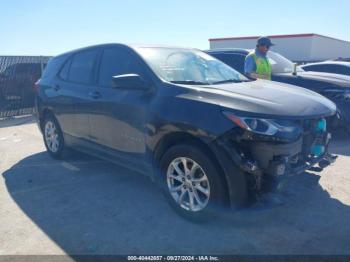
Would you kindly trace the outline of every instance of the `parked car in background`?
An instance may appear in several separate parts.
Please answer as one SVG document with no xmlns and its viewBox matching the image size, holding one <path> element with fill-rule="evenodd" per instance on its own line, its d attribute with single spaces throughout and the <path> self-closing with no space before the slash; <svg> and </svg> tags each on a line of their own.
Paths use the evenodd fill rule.
<svg viewBox="0 0 350 262">
<path fill-rule="evenodd" d="M 286 58 L 279 54 L 269 50 L 268 55 L 272 68 L 272 80 L 275 81 L 291 84 L 306 88 L 316 92 L 330 99 L 337 105 L 338 111 L 337 117 L 332 122 L 332 127 L 345 127 L 350 133 L 350 76 L 320 72 L 306 72 L 300 67 L 295 67 L 295 64 Z M 236 49 L 223 49 L 211 50 L 205 51 L 209 54 L 225 63 L 241 73 L 244 74 L 244 68 L 245 58 L 251 50 L 234 48 Z"/>
<path fill-rule="evenodd" d="M 208 218 L 217 207 L 242 206 L 262 191 L 269 182 L 290 173 L 299 173 L 322 161 L 329 161 L 327 149 L 330 138 L 325 122 L 336 113 L 336 107 L 331 101 L 309 90 L 280 83 L 260 80 L 252 81 L 220 61 L 198 50 L 166 47 L 129 46 L 118 44 L 107 44 L 77 50 L 63 54 L 51 59 L 41 79 L 37 84 L 38 93 L 36 103 L 38 123 L 48 152 L 54 158 L 62 157 L 67 148 L 73 148 L 120 164 L 148 175 L 161 186 L 172 207 L 180 214 L 190 219 L 199 220 Z"/>
<path fill-rule="evenodd" d="M 21 103 L 26 103 L 22 106 L 34 106 L 34 98 L 35 94 L 33 89 L 35 81 L 41 76 L 42 67 L 41 63 L 16 63 L 10 65 L 3 70 L 0 74 L 0 100 L 5 104 L 6 101 L 12 102 L 21 101 Z"/>
<path fill-rule="evenodd" d="M 336 61 L 326 61 L 322 62 L 316 63 L 311 63 L 299 66 L 304 70 L 307 71 L 324 72 L 328 73 L 341 74 L 350 76 L 350 62 Z"/>
</svg>

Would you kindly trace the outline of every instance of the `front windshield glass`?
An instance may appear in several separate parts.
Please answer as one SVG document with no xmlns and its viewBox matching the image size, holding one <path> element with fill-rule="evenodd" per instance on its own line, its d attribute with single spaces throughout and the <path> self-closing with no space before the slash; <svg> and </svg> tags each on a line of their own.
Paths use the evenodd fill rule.
<svg viewBox="0 0 350 262">
<path fill-rule="evenodd" d="M 137 48 L 138 53 L 142 56 L 156 74 L 163 80 L 174 83 L 195 85 L 228 83 L 235 82 L 249 81 L 246 77 L 242 75 L 222 62 L 203 52 L 197 50 L 174 48 L 153 48 L 144 47 L 140 48 Z"/>
<path fill-rule="evenodd" d="M 267 56 L 271 65 L 272 72 L 273 74 L 286 73 L 293 73 L 294 71 L 294 63 L 289 60 L 281 55 L 277 53 L 269 51 Z M 304 70 L 299 67 L 297 67 L 297 72 L 304 71 Z"/>
</svg>

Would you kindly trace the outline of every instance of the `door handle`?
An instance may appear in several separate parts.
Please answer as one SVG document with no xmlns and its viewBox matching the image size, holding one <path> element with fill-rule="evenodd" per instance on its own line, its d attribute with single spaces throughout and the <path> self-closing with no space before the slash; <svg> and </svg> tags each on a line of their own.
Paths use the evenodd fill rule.
<svg viewBox="0 0 350 262">
<path fill-rule="evenodd" d="M 96 91 L 91 91 L 93 92 L 89 92 L 89 96 L 93 98 L 94 99 L 99 99 L 101 96 L 100 92 Z"/>
<path fill-rule="evenodd" d="M 60 90 L 62 88 L 60 86 L 56 84 L 56 86 L 55 84 L 53 89 L 56 91 Z"/>
</svg>

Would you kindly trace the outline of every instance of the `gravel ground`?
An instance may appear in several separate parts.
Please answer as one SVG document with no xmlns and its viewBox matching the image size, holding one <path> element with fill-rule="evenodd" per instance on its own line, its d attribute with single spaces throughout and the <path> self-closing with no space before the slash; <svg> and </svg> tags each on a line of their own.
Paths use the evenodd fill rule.
<svg viewBox="0 0 350 262">
<path fill-rule="evenodd" d="M 282 193 L 285 202 L 282 206 L 261 210 L 250 209 L 237 213 L 228 213 L 208 224 L 193 224 L 177 216 L 168 205 L 163 196 L 148 178 L 108 162 L 78 154 L 65 161 L 52 160 L 45 151 L 41 135 L 31 116 L 0 121 L 0 203 L 0 255 L 11 254 L 350 254 L 350 135 L 337 133 L 330 150 L 339 155 L 337 162 L 319 173 L 310 172 L 290 178 Z"/>
</svg>

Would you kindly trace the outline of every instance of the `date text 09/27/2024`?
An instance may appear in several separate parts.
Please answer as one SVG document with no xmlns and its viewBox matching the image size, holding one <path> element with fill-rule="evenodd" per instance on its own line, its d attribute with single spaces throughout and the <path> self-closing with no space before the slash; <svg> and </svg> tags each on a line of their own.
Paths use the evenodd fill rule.
<svg viewBox="0 0 350 262">
<path fill-rule="evenodd" d="M 127 259 L 129 261 L 219 261 L 219 258 L 215 256 L 128 256 Z"/>
</svg>

